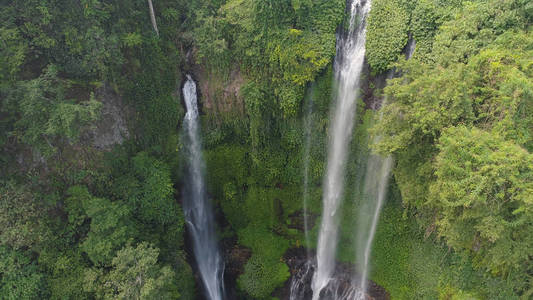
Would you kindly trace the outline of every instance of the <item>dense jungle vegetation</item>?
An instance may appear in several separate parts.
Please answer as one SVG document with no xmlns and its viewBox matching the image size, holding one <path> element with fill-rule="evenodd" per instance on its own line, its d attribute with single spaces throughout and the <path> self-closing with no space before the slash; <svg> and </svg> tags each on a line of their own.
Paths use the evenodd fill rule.
<svg viewBox="0 0 533 300">
<path fill-rule="evenodd" d="M 202 133 L 209 198 L 215 204 L 220 239 L 226 261 L 235 261 L 235 297 L 239 299 L 276 299 L 291 273 L 284 257 L 288 249 L 304 246 L 314 248 L 321 211 L 322 180 L 325 168 L 336 35 L 345 20 L 345 0 L 153 0 L 158 32 L 153 29 L 147 0 L 16 0 L 0 2 L 0 299 L 194 299 L 200 293 L 188 248 L 181 199 L 183 175 L 180 129 L 184 114 L 180 90 L 185 74 L 192 74 L 198 82 L 202 112 Z M 393 299 L 533 299 L 533 2 L 529 0 L 373 0 L 368 22 L 366 83 L 359 106 L 349 165 L 347 188 L 338 261 L 353 262 L 353 224 L 358 212 L 354 197 L 360 190 L 355 170 L 363 167 L 359 158 L 373 151 L 394 156 L 395 162 L 388 200 L 380 220 L 373 253 L 371 279 L 386 289 Z M 301 224 L 304 138 L 303 119 L 312 101 L 312 146 L 310 150 L 311 210 L 314 216 L 311 245 L 306 245 Z M 384 96 L 388 99 L 380 122 L 369 103 Z M 413 59 L 405 60 L 405 48 L 410 40 L 416 43 Z M 391 69 L 399 75 L 385 86 L 379 83 Z M 369 134 L 382 137 L 380 143 L 369 148 Z"/>
</svg>

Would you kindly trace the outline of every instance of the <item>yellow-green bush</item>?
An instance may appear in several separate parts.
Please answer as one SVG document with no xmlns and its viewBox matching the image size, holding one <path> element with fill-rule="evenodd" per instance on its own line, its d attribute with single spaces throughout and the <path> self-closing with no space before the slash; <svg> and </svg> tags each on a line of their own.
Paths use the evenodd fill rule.
<svg viewBox="0 0 533 300">
<path fill-rule="evenodd" d="M 375 0 L 372 4 L 372 9 L 368 18 L 367 31 L 366 50 L 368 62 L 374 72 L 379 73 L 389 69 L 391 64 L 397 60 L 399 55 L 407 44 L 409 23 L 410 15 L 404 8 L 398 0 Z"/>
</svg>

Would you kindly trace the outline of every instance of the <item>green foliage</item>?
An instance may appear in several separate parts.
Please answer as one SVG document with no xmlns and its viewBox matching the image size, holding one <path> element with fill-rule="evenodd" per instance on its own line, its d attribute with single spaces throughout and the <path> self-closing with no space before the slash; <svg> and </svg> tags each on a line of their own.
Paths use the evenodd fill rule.
<svg viewBox="0 0 533 300">
<path fill-rule="evenodd" d="M 170 175 L 170 171 L 166 165 L 159 161 L 150 157 L 145 153 L 141 152 L 133 158 L 133 168 L 135 173 L 139 179 L 140 183 L 140 189 L 138 197 L 132 197 L 128 200 L 133 204 L 137 211 L 137 213 L 143 221 L 147 223 L 156 222 L 164 225 L 173 222 L 178 214 L 176 205 L 173 196 L 174 190 Z"/>
<path fill-rule="evenodd" d="M 439 295 L 439 299 L 456 300 L 472 300 L 481 299 L 474 294 L 476 293 L 471 293 L 467 292 L 448 286 L 447 286 L 441 290 Z"/>
<path fill-rule="evenodd" d="M 417 219 L 429 234 L 435 232 L 452 248 L 473 258 L 473 266 L 510 279 L 517 273 L 521 279 L 514 281 L 515 295 L 526 295 L 531 288 L 528 284 L 531 280 L 529 267 L 531 256 L 531 242 L 524 234 L 531 222 L 530 203 L 532 114 L 533 96 L 531 62 L 531 33 L 524 29 L 532 23 L 527 13 L 529 4 L 519 1 L 481 1 L 465 3 L 458 13 L 440 27 L 436 34 L 428 59 L 415 59 L 398 63 L 404 77 L 389 81 L 389 85 L 385 90 L 390 102 L 383 110 L 384 117 L 373 130 L 383 137 L 377 150 L 396 154 L 398 163 L 394 172 L 405 204 L 417 210 Z"/>
<path fill-rule="evenodd" d="M 80 125 L 89 124 L 97 120 L 98 118 L 98 111 L 101 106 L 101 103 L 96 101 L 93 94 L 91 94 L 90 99 L 87 103 L 80 104 L 64 103 L 59 103 L 50 116 L 45 133 L 49 135 L 65 136 L 67 139 L 76 140 L 80 135 L 79 129 Z"/>
<path fill-rule="evenodd" d="M 233 144 L 223 144 L 206 151 L 207 173 L 210 190 L 215 200 L 221 204 L 223 212 L 231 227 L 237 234 L 240 245 L 250 248 L 252 252 L 252 256 L 245 266 L 244 273 L 238 279 L 238 287 L 253 298 L 268 298 L 274 289 L 282 285 L 289 275 L 287 266 L 282 261 L 282 256 L 297 236 L 288 226 L 290 215 L 300 208 L 300 202 L 295 198 L 299 193 L 299 186 L 265 187 L 270 181 L 274 185 L 282 179 L 273 175 L 267 182 L 264 178 L 264 173 L 280 174 L 284 168 L 283 160 L 279 160 L 276 155 L 272 155 L 271 160 L 265 156 L 269 153 L 261 151 L 258 157 L 263 161 L 252 162 L 247 148 Z M 286 147 L 291 147 L 290 142 L 294 137 L 288 138 Z"/>
<path fill-rule="evenodd" d="M 136 33 L 128 33 L 124 35 L 123 39 L 123 43 L 124 43 L 126 47 L 133 47 L 138 46 L 142 44 L 142 37 L 140 34 Z"/>
<path fill-rule="evenodd" d="M 250 120 L 250 134 L 251 145 L 254 150 L 265 145 L 268 139 L 273 130 L 273 111 L 274 111 L 271 99 L 268 95 L 265 87 L 253 82 L 248 82 L 243 88 L 243 94 L 245 98 L 245 102 Z"/>
<path fill-rule="evenodd" d="M 210 191 L 215 197 L 215 199 L 220 199 L 224 212 L 228 214 L 228 218 L 232 220 L 238 220 L 241 215 L 238 208 L 243 192 L 243 190 L 246 185 L 249 170 L 248 169 L 250 163 L 247 156 L 246 148 L 238 146 L 223 145 L 205 153 L 206 163 L 209 167 L 209 171 L 207 174 L 207 184 Z M 239 215 L 232 216 L 235 212 Z"/>
<path fill-rule="evenodd" d="M 416 41 L 416 50 L 413 57 L 418 60 L 425 61 L 432 61 L 431 54 L 435 37 L 441 25 L 453 18 L 457 11 L 461 9 L 463 0 L 444 1 L 440 0 L 419 0 L 413 2 L 411 6 L 411 21 L 409 29 L 413 39 Z"/>
<path fill-rule="evenodd" d="M 239 232 L 240 239 L 239 242 L 243 245 L 251 248 L 253 255 L 246 264 L 244 270 L 244 274 L 238 278 L 238 284 L 240 288 L 256 299 L 268 299 L 273 290 L 283 284 L 290 276 L 288 268 L 280 259 L 289 246 L 288 241 L 280 237 L 273 234 L 267 230 L 263 230 L 256 226 L 252 225 Z"/>
<path fill-rule="evenodd" d="M 288 116 L 292 116 L 296 115 L 299 108 L 299 104 L 303 97 L 303 93 L 304 87 L 296 87 L 289 85 L 282 85 L 277 92 L 280 96 L 280 101 L 279 105 L 284 114 Z"/>
<path fill-rule="evenodd" d="M 238 282 L 239 287 L 256 299 L 270 299 L 270 294 L 275 288 L 279 287 L 289 278 L 290 274 L 287 265 L 283 263 L 270 260 L 263 261 L 260 256 L 252 256 L 246 264 L 244 269 L 245 275 L 239 277 Z"/>
<path fill-rule="evenodd" d="M 81 246 L 93 263 L 98 266 L 109 266 L 116 251 L 120 249 L 126 242 L 134 236 L 135 228 L 130 222 L 131 211 L 128 206 L 120 203 L 112 202 L 106 199 L 93 197 L 89 194 L 86 188 L 80 187 L 74 187 L 69 190 L 71 197 L 70 202 L 80 202 L 83 208 L 83 212 L 91 221 L 90 230 Z M 70 207 L 75 207 L 71 204 Z"/>
<path fill-rule="evenodd" d="M 90 124 L 98 119 L 98 114 L 101 103 L 96 101 L 92 95 L 89 100 L 76 103 L 71 100 L 64 100 L 64 82 L 58 78 L 58 71 L 54 65 L 50 65 L 42 75 L 36 79 L 18 82 L 17 88 L 11 90 L 7 96 L 6 103 L 3 109 L 12 114 L 20 115 L 15 125 L 15 130 L 11 134 L 18 137 L 21 141 L 34 147 L 43 153 L 49 155 L 55 150 L 54 143 L 57 138 L 61 137 L 73 142 L 77 141 L 84 127 Z"/>
<path fill-rule="evenodd" d="M 134 247 L 129 245 L 118 251 L 112 262 L 112 270 L 107 274 L 103 274 L 93 270 L 87 272 L 86 276 L 90 283 L 88 289 L 96 293 L 97 298 L 112 299 L 175 299 L 179 297 L 175 281 L 175 274 L 169 266 L 163 266 L 158 265 L 157 260 L 160 250 L 147 243 L 142 243 Z"/>
<path fill-rule="evenodd" d="M 433 55 L 436 62 L 445 67 L 452 63 L 461 62 L 466 63 L 470 57 L 476 54 L 482 49 L 494 41 L 496 37 L 509 30 L 526 30 L 531 21 L 531 15 L 528 15 L 526 8 L 529 4 L 524 1 L 515 1 L 511 0 L 501 1 L 487 1 L 466 2 L 460 14 L 456 15 L 453 19 L 443 24 L 435 38 L 435 42 L 433 48 Z"/>
<path fill-rule="evenodd" d="M 51 299 L 89 299 L 89 295 L 83 291 L 86 284 L 85 277 L 86 267 L 87 269 L 86 261 L 78 250 L 75 252 L 70 250 L 61 252 L 57 257 L 45 257 L 52 253 L 45 252 L 41 252 L 39 259 L 39 265 L 48 265 L 50 262 L 50 268 L 47 272 L 47 280 L 49 287 Z"/>
<path fill-rule="evenodd" d="M 372 2 L 372 9 L 368 18 L 367 32 L 368 31 L 366 43 L 368 62 L 374 72 L 379 73 L 384 71 L 390 68 L 390 64 L 397 60 L 398 57 L 407 43 L 408 36 L 407 33 L 409 25 L 409 15 L 401 5 L 399 0 L 378 0 Z"/>
<path fill-rule="evenodd" d="M 182 299 L 194 299 L 196 292 L 196 286 L 195 279 L 193 271 L 191 267 L 186 260 L 186 256 L 184 253 L 180 253 L 180 257 L 173 262 L 173 270 L 175 270 L 176 276 L 176 280 L 173 282 L 177 285 L 181 300 Z"/>
<path fill-rule="evenodd" d="M 195 42 L 198 46 L 198 50 L 196 56 L 197 62 L 203 62 L 212 68 L 216 70 L 229 68 L 229 64 L 231 59 L 231 54 L 228 48 L 228 41 L 223 37 L 223 30 L 227 27 L 227 23 L 213 16 L 207 16 L 203 14 L 203 11 L 199 11 L 196 21 L 199 24 L 195 27 L 194 34 Z M 246 18 L 243 14 L 238 11 L 233 11 L 230 13 Z"/>
<path fill-rule="evenodd" d="M 282 78 L 274 78 L 274 82 L 279 80 L 301 86 L 315 78 L 316 72 L 322 69 L 329 64 L 334 52 L 334 43 L 323 43 L 324 36 L 310 33 L 297 29 L 292 28 L 285 32 L 275 32 L 272 40 L 268 42 L 267 49 L 269 65 L 276 72 L 273 74 L 282 74 Z M 277 95 L 283 95 L 281 92 Z"/>
<path fill-rule="evenodd" d="M 427 248 L 425 244 L 420 245 L 416 248 L 411 245 L 416 240 L 406 220 L 402 219 L 401 208 L 390 204 L 384 207 L 377 231 L 375 240 L 372 251 L 371 268 L 371 278 L 384 287 L 390 292 L 393 298 L 402 299 L 410 299 L 415 298 L 415 293 L 421 296 L 426 296 L 429 300 L 432 295 L 435 296 L 437 281 L 435 274 L 440 265 L 434 261 L 435 257 L 429 253 L 423 253 Z M 419 256 L 420 261 L 412 260 L 410 256 L 417 257 L 414 252 L 418 250 L 424 254 Z M 427 278 L 427 282 L 423 283 L 418 283 L 415 276 L 420 276 L 419 278 Z M 427 267 L 427 269 L 423 269 L 419 267 Z"/>
<path fill-rule="evenodd" d="M 422 0 L 417 2 L 417 4 L 412 13 L 410 28 L 412 34 L 412 38 L 416 41 L 416 59 L 421 59 L 430 52 L 433 44 L 434 37 L 441 22 L 441 18 L 436 1 L 428 1 Z"/>
<path fill-rule="evenodd" d="M 119 199 L 129 204 L 130 209 L 135 217 L 146 226 L 150 225 L 155 226 L 165 226 L 173 224 L 181 228 L 182 218 L 174 198 L 174 189 L 169 165 L 157 159 L 145 152 L 140 152 L 129 157 L 127 153 L 121 153 L 118 150 L 116 154 L 109 157 L 114 166 L 109 181 L 108 191 L 113 199 Z"/>
<path fill-rule="evenodd" d="M 263 97 L 263 101 L 276 101 L 285 117 L 295 116 L 299 110 L 305 84 L 313 80 L 330 62 L 335 52 L 335 31 L 343 16 L 344 1 L 326 1 L 322 0 L 308 1 L 255 1 L 231 0 L 214 10 L 198 8 L 197 19 L 199 23 L 194 32 L 198 49 L 198 58 L 212 68 L 220 68 L 228 70 L 230 65 L 238 64 L 246 75 L 261 86 L 270 86 L 267 90 L 268 97 Z"/>
<path fill-rule="evenodd" d="M 183 68 L 195 72 L 201 80 L 230 81 L 245 112 L 222 111 L 202 116 L 208 191 L 223 214 L 224 236 L 253 252 L 238 280 L 238 288 L 252 299 L 268 299 L 291 275 L 282 258 L 288 248 L 301 245 L 302 162 L 305 137 L 301 115 L 308 113 L 301 103 L 310 89 L 311 147 L 309 154 L 309 207 L 315 226 L 320 212 L 321 188 L 326 152 L 332 82 L 331 61 L 335 52 L 335 33 L 344 16 L 344 0 L 232 0 L 154 1 L 159 37 L 152 32 L 146 1 L 75 1 L 24 0 L 0 4 L 0 159 L 3 175 L 13 178 L 12 169 L 23 175 L 0 186 L 0 298 L 15 299 L 159 299 L 194 299 L 194 279 L 183 250 L 183 219 L 174 187 L 180 180 L 177 154 L 180 144 L 177 132 L 183 114 L 177 91 Z M 372 69 L 377 73 L 396 66 L 404 78 L 392 80 L 386 91 L 389 103 L 373 133 L 382 137 L 378 151 L 396 154 L 395 179 L 400 190 L 391 189 L 393 203 L 385 208 L 376 237 L 370 276 L 396 299 L 514 299 L 531 297 L 531 198 L 533 133 L 532 2 L 525 0 L 417 0 L 375 0 L 368 24 L 367 55 Z M 83 132 L 95 124 L 101 104 L 94 97 L 102 83 L 112 87 L 128 106 L 128 125 L 132 139 L 105 156 L 87 147 Z M 355 182 L 367 151 L 367 129 L 372 113 L 361 114 L 354 134 L 347 181 Z M 358 203 L 344 205 L 339 260 L 352 261 L 353 225 Z M 19 171 L 18 160 L 28 161 L 25 146 L 31 146 L 45 168 L 30 166 L 32 172 Z M 413 61 L 398 60 L 409 33 L 418 42 Z M 184 52 L 189 50 L 200 66 L 188 67 Z M 350 183 L 346 192 L 348 199 L 361 188 Z M 402 217 L 398 192 L 407 208 Z M 227 90 L 216 90 L 213 102 Z"/>
<path fill-rule="evenodd" d="M 166 145 L 173 140 L 169 138 L 176 130 L 181 121 L 182 112 L 178 99 L 175 95 L 175 90 L 177 85 L 176 66 L 176 55 L 165 55 L 163 45 L 154 37 L 143 39 L 143 45 L 130 49 L 136 60 L 128 66 L 130 72 L 119 80 L 120 86 L 124 93 L 128 102 L 136 109 L 136 124 L 137 139 L 143 147 L 157 149 L 160 153 L 164 149 L 175 150 L 176 145 Z"/>
<path fill-rule="evenodd" d="M 115 63 L 121 59 L 116 36 L 107 32 L 107 25 L 112 14 L 108 6 L 98 1 L 86 1 L 82 6 L 74 3 L 67 3 L 57 4 L 52 1 L 43 1 L 25 0 L 5 6 L 5 13 L 1 15 L 4 26 L 8 28 L 17 28 L 27 42 L 32 55 L 26 57 L 32 61 L 36 59 L 35 63 L 39 64 L 39 59 L 49 58 L 61 67 L 61 71 L 79 78 L 102 78 Z"/>
<path fill-rule="evenodd" d="M 28 45 L 21 36 L 20 30 L 13 28 L 0 27 L 0 41 L 2 42 L 3 46 L 0 51 L 0 68 L 3 72 L 0 72 L 0 81 L 9 80 L 15 78 L 20 69 L 21 65 L 23 64 L 28 51 Z"/>
<path fill-rule="evenodd" d="M 533 156 L 521 147 L 506 141 L 494 133 L 490 134 L 475 128 L 469 129 L 465 127 L 452 127 L 445 130 L 439 141 L 439 154 L 436 159 L 436 182 L 430 187 L 431 194 L 427 206 L 438 211 L 436 221 L 439 234 L 444 237 L 449 245 L 457 249 L 470 250 L 477 263 L 497 274 L 506 274 L 514 270 L 522 270 L 533 253 L 531 235 L 533 216 L 533 180 Z"/>
<path fill-rule="evenodd" d="M 507 280 L 492 276 L 481 270 L 476 271 L 472 265 L 472 261 L 468 255 L 462 255 L 441 244 L 439 240 L 429 236 L 427 232 L 422 231 L 411 216 L 406 214 L 400 205 L 400 194 L 392 182 L 387 202 L 382 212 L 373 247 L 370 272 L 371 279 L 386 289 L 393 299 L 457 299 L 465 299 L 499 299 L 519 299 L 514 289 L 523 288 L 523 276 L 518 274 L 513 275 Z"/>
<path fill-rule="evenodd" d="M 182 113 L 176 93 L 181 59 L 182 36 L 191 3 L 161 0 L 154 3 L 160 34 L 159 39 L 152 33 L 146 1 L 113 1 L 87 0 L 72 2 L 24 0 L 0 4 L 0 161 L 3 178 L 0 189 L 0 224 L 5 229 L 0 232 L 1 260 L 1 299 L 92 299 L 98 296 L 96 290 L 91 288 L 91 272 L 112 278 L 118 285 L 109 288 L 108 298 L 117 298 L 119 285 L 131 285 L 119 274 L 124 268 L 110 276 L 110 270 L 119 266 L 112 260 L 128 241 L 145 241 L 157 246 L 161 251 L 151 246 L 137 249 L 150 259 L 151 267 L 139 267 L 140 272 L 162 273 L 146 280 L 140 290 L 141 298 L 178 298 L 175 271 L 183 297 L 194 298 L 194 290 L 192 272 L 183 255 L 183 216 L 174 195 L 178 142 L 177 129 Z M 126 141 L 123 165 L 119 168 L 110 167 L 103 159 L 104 155 L 92 148 L 86 131 L 96 124 L 102 104 L 93 96 L 101 94 L 102 85 L 111 87 L 126 105 L 127 126 L 133 141 Z M 160 268 L 154 263 L 158 257 L 173 267 Z M 132 294 L 122 291 L 127 299 Z"/>
<path fill-rule="evenodd" d="M 75 138 L 79 135 L 75 126 L 86 125 L 87 114 L 93 122 L 96 101 L 64 101 L 58 89 L 63 89 L 63 94 L 74 95 L 82 99 L 90 96 L 91 88 L 78 89 L 56 84 L 68 79 L 85 87 L 97 82 L 108 81 L 121 88 L 119 94 L 126 95 L 127 100 L 133 100 L 140 114 L 139 127 L 146 131 L 146 144 L 151 146 L 164 140 L 169 133 L 176 128 L 179 120 L 178 102 L 171 96 L 177 86 L 176 71 L 178 63 L 178 53 L 175 44 L 154 39 L 150 25 L 147 2 L 119 0 L 111 4 L 98 0 L 79 3 L 57 3 L 50 1 L 23 0 L 11 5 L 5 4 L 0 15 L 2 21 L 1 38 L 8 47 L 1 52 L 12 59 L 0 63 L 7 67 L 1 71 L 0 79 L 7 81 L 20 80 L 13 86 L 9 86 L 3 93 L 18 87 L 19 93 L 14 102 L 21 102 L 21 124 L 28 133 L 24 137 L 34 143 L 43 139 L 39 132 L 59 135 L 66 134 L 69 139 Z M 161 36 L 176 34 L 176 26 L 171 23 L 176 21 L 175 12 L 186 8 L 184 4 L 171 1 L 157 1 L 156 8 L 166 15 L 159 20 Z M 23 126 L 40 127 L 40 131 L 28 129 Z M 7 111 L 13 115 L 16 111 L 12 107 Z M 45 66 L 54 65 L 53 71 Z M 22 77 L 28 83 L 23 85 Z M 36 109 L 30 111 L 28 105 Z"/>
<path fill-rule="evenodd" d="M 4 246 L 0 246 L 0 293 L 3 299 L 15 300 L 16 299 L 41 299 L 46 296 L 46 292 L 45 275 L 39 271 L 38 266 L 32 261 L 30 256 L 25 253 L 10 249 Z"/>
<path fill-rule="evenodd" d="M 280 120 L 279 108 L 276 108 L 269 87 L 260 82 L 253 81 L 247 83 L 242 89 L 246 103 L 250 122 L 236 124 L 224 118 L 222 123 L 208 123 L 203 127 L 205 134 L 209 139 L 206 151 L 207 181 L 209 191 L 215 202 L 220 204 L 228 225 L 224 230 L 225 234 L 236 234 L 239 245 L 252 249 L 252 255 L 238 279 L 238 288 L 248 297 L 269 299 L 272 292 L 283 284 L 289 275 L 283 256 L 288 247 L 302 245 L 303 235 L 297 228 L 302 225 L 300 212 L 302 208 L 301 198 L 303 142 L 302 118 L 288 118 Z M 312 130 L 311 168 L 312 211 L 318 215 L 320 208 L 320 188 L 316 187 L 320 184 L 322 177 L 325 146 L 331 87 L 331 67 L 321 77 L 308 97 L 313 99 L 313 115 Z"/>
<path fill-rule="evenodd" d="M 0 245 L 8 246 L 16 250 L 21 249 L 30 249 L 36 247 L 41 242 L 46 239 L 49 233 L 44 224 L 43 225 L 46 212 L 44 207 L 31 191 L 29 191 L 27 186 L 20 186 L 11 181 L 7 183 L 1 183 L 0 188 L 0 225 L 2 229 L 0 233 Z"/>
</svg>

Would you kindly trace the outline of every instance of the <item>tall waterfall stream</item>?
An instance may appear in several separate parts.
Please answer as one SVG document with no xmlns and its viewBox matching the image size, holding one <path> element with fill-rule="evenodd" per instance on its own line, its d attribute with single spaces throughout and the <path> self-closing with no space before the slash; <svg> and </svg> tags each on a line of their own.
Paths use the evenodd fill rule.
<svg viewBox="0 0 533 300">
<path fill-rule="evenodd" d="M 357 247 L 356 251 L 357 255 L 356 262 L 361 275 L 359 285 L 360 290 L 363 294 L 367 292 L 367 280 L 369 272 L 369 265 L 371 250 L 380 214 L 387 192 L 390 175 L 394 159 L 390 156 L 384 157 L 377 154 L 371 154 L 367 161 L 363 200 L 363 204 L 358 221 L 357 234 Z M 415 51 L 416 43 L 411 38 L 406 48 L 406 59 L 410 59 Z M 377 136 L 370 142 L 373 144 L 379 143 L 381 137 Z M 386 79 L 392 79 L 394 76 L 394 71 L 390 71 Z M 387 99 L 385 96 L 380 107 L 384 107 L 387 103 Z M 379 114 L 380 121 L 383 117 L 382 110 Z"/>
<path fill-rule="evenodd" d="M 358 285 L 360 292 L 364 295 L 367 291 L 367 279 L 369 271 L 369 265 L 372 243 L 373 242 L 380 214 L 386 195 L 391 168 L 392 168 L 393 160 L 391 156 L 383 157 L 376 154 L 370 154 L 367 163 L 362 207 L 359 210 L 359 215 L 357 228 L 356 263 L 360 276 Z M 379 143 L 379 137 L 376 137 L 371 143 Z"/>
<path fill-rule="evenodd" d="M 196 85 L 193 79 L 187 74 L 187 80 L 183 87 L 183 95 L 187 110 L 184 121 L 184 128 L 185 148 L 187 164 L 185 180 L 186 179 L 184 191 L 184 209 L 186 222 L 191 234 L 194 255 L 205 290 L 206 297 L 210 300 L 220 300 L 224 298 L 223 274 L 224 266 L 218 247 L 215 232 L 214 217 L 211 206 L 207 198 L 204 179 L 204 171 L 205 167 L 202 155 L 202 149 L 199 128 L 199 115 L 198 110 Z"/>
<path fill-rule="evenodd" d="M 337 44 L 337 54 L 335 64 L 335 76 L 338 83 L 338 88 L 334 112 L 330 127 L 330 138 L 326 176 L 324 182 L 322 221 L 319 232 L 317 250 L 317 268 L 312 280 L 313 300 L 319 299 L 321 291 L 330 283 L 335 267 L 335 262 L 338 234 L 338 209 L 344 193 L 344 186 L 348 148 L 351 139 L 356 109 L 356 100 L 359 94 L 359 84 L 365 57 L 366 27 L 366 19 L 371 7 L 371 0 L 354 0 L 350 7 L 350 18 L 348 32 L 340 35 Z"/>
<path fill-rule="evenodd" d="M 360 205 L 358 210 L 359 214 L 357 221 L 355 275 L 338 273 L 334 265 L 326 270 L 329 277 L 325 277 L 322 288 L 316 285 L 315 281 L 325 274 L 318 274 L 320 262 L 318 255 L 316 261 L 308 256 L 307 262 L 299 267 L 300 271 L 293 276 L 290 287 L 290 300 L 298 300 L 310 298 L 311 292 L 307 285 L 312 281 L 312 289 L 313 299 L 354 300 L 366 299 L 368 295 L 371 251 L 382 207 L 387 195 L 388 183 L 394 159 L 390 156 L 385 157 L 378 154 L 371 153 L 363 156 L 366 166 L 359 172 L 364 172 L 359 180 L 363 180 L 363 187 L 362 194 L 357 196 Z M 415 42 L 411 37 L 405 50 L 407 59 L 411 58 L 415 50 Z M 379 142 L 382 137 L 376 136 L 370 140 L 369 147 Z M 331 244 L 327 250 L 332 251 L 333 265 L 336 244 Z M 304 193 L 304 217 L 306 216 L 307 206 L 306 197 Z M 390 70 L 386 80 L 394 78 L 394 70 Z M 329 219 L 327 215 L 323 219 L 337 222 L 332 213 Z M 304 178 L 307 174 L 307 157 L 304 163 Z M 387 97 L 382 98 L 381 108 L 387 104 Z M 382 110 L 379 114 L 379 121 L 384 117 Z M 326 211 L 328 207 L 325 202 L 325 214 L 331 211 Z M 321 245 L 319 240 L 319 251 L 321 246 L 326 247 L 329 245 Z M 306 122 L 310 122 L 309 116 L 306 116 Z M 305 227 L 307 237 L 309 228 Z M 304 155 L 310 155 L 306 150 Z M 305 123 L 307 128 L 311 124 Z M 324 198 L 325 201 L 332 198 Z M 330 242 L 336 240 L 329 239 Z M 323 252 L 330 254 L 331 252 Z"/>
<path fill-rule="evenodd" d="M 337 42 L 337 55 L 335 61 L 335 79 L 338 85 L 331 118 L 326 175 L 324 180 L 322 221 L 319 230 L 316 259 L 312 259 L 308 251 L 308 261 L 291 282 L 290 300 L 299 300 L 307 297 L 305 286 L 311 282 L 312 299 L 357 300 L 366 298 L 371 248 L 381 211 L 386 195 L 393 159 L 375 154 L 370 154 L 366 159 L 363 193 L 357 226 L 356 245 L 356 257 L 357 275 L 353 278 L 343 278 L 342 283 L 334 278 L 339 227 L 339 217 L 338 210 L 344 195 L 346 165 L 356 112 L 365 53 L 366 31 L 366 20 L 371 7 L 371 0 L 353 0 L 349 6 L 350 17 L 348 31 L 339 35 Z M 204 162 L 202 157 L 197 104 L 196 85 L 192 77 L 188 76 L 183 89 L 183 93 L 187 111 L 184 122 L 187 159 L 187 179 L 184 198 L 185 217 L 192 237 L 194 254 L 207 299 L 218 300 L 224 298 L 223 274 L 224 265 L 217 245 L 213 212 L 206 195 L 204 179 Z M 304 123 L 305 135 L 303 196 L 306 245 L 309 245 L 308 203 L 309 167 L 309 160 L 311 140 L 312 106 L 312 96 L 307 102 Z M 407 58 L 411 56 L 414 50 L 414 45 L 408 45 Z M 371 144 L 379 142 L 379 137 L 372 139 Z M 347 280 L 351 284 L 346 286 Z"/>
</svg>

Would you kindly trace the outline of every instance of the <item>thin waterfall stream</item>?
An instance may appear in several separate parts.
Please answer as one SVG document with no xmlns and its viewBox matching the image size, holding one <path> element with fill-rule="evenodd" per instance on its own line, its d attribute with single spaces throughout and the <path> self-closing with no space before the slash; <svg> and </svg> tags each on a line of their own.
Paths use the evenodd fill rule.
<svg viewBox="0 0 533 300">
<path fill-rule="evenodd" d="M 369 157 L 367 161 L 366 173 L 364 185 L 363 204 L 359 211 L 359 216 L 357 230 L 356 264 L 359 268 L 360 278 L 353 281 L 359 280 L 359 289 L 362 295 L 366 294 L 368 287 L 369 264 L 371 256 L 371 250 L 377 227 L 381 211 L 387 194 L 388 184 L 393 163 L 393 159 L 390 155 L 385 157 L 372 153 Z M 406 59 L 410 59 L 415 50 L 416 42 L 411 38 L 406 48 Z M 370 146 L 379 143 L 381 137 L 377 136 L 372 139 Z M 394 70 L 390 70 L 386 80 L 391 80 L 394 76 Z M 387 97 L 382 98 L 381 108 L 387 105 Z M 379 113 L 379 121 L 384 118 L 382 109 Z"/>
<path fill-rule="evenodd" d="M 355 0 L 349 5 L 350 17 L 347 33 L 339 35 L 337 43 L 337 53 L 335 61 L 335 76 L 338 86 L 334 112 L 330 127 L 330 138 L 326 176 L 324 182 L 322 221 L 319 232 L 317 250 L 317 267 L 312 282 L 313 300 L 319 299 L 321 291 L 330 283 L 335 267 L 335 260 L 337 247 L 339 219 L 337 212 L 344 194 L 344 187 L 348 146 L 351 140 L 352 132 L 356 110 L 356 100 L 359 94 L 359 84 L 365 57 L 366 29 L 366 19 L 371 8 L 371 0 Z"/>
<path fill-rule="evenodd" d="M 359 290 L 361 295 L 365 295 L 367 291 L 369 265 L 372 243 L 374 239 L 381 210 L 386 196 L 391 169 L 393 164 L 393 160 L 391 156 L 383 157 L 377 154 L 370 154 L 367 163 L 365 180 L 364 185 L 363 206 L 358 210 L 360 215 L 358 220 L 357 233 L 356 261 L 359 268 Z M 379 136 L 372 140 L 373 144 L 379 142 Z M 382 118 L 382 112 L 379 117 Z"/>
<path fill-rule="evenodd" d="M 214 215 L 210 204 L 207 197 L 204 176 L 205 165 L 202 155 L 202 148 L 200 136 L 200 131 L 196 84 L 191 76 L 187 75 L 187 80 L 183 87 L 183 95 L 187 111 L 184 120 L 184 131 L 186 159 L 186 171 L 184 191 L 184 211 L 186 222 L 191 234 L 194 255 L 205 291 L 206 297 L 211 300 L 219 300 L 224 299 L 224 289 L 222 277 L 223 277 L 224 265 L 218 247 L 215 232 Z"/>
</svg>

